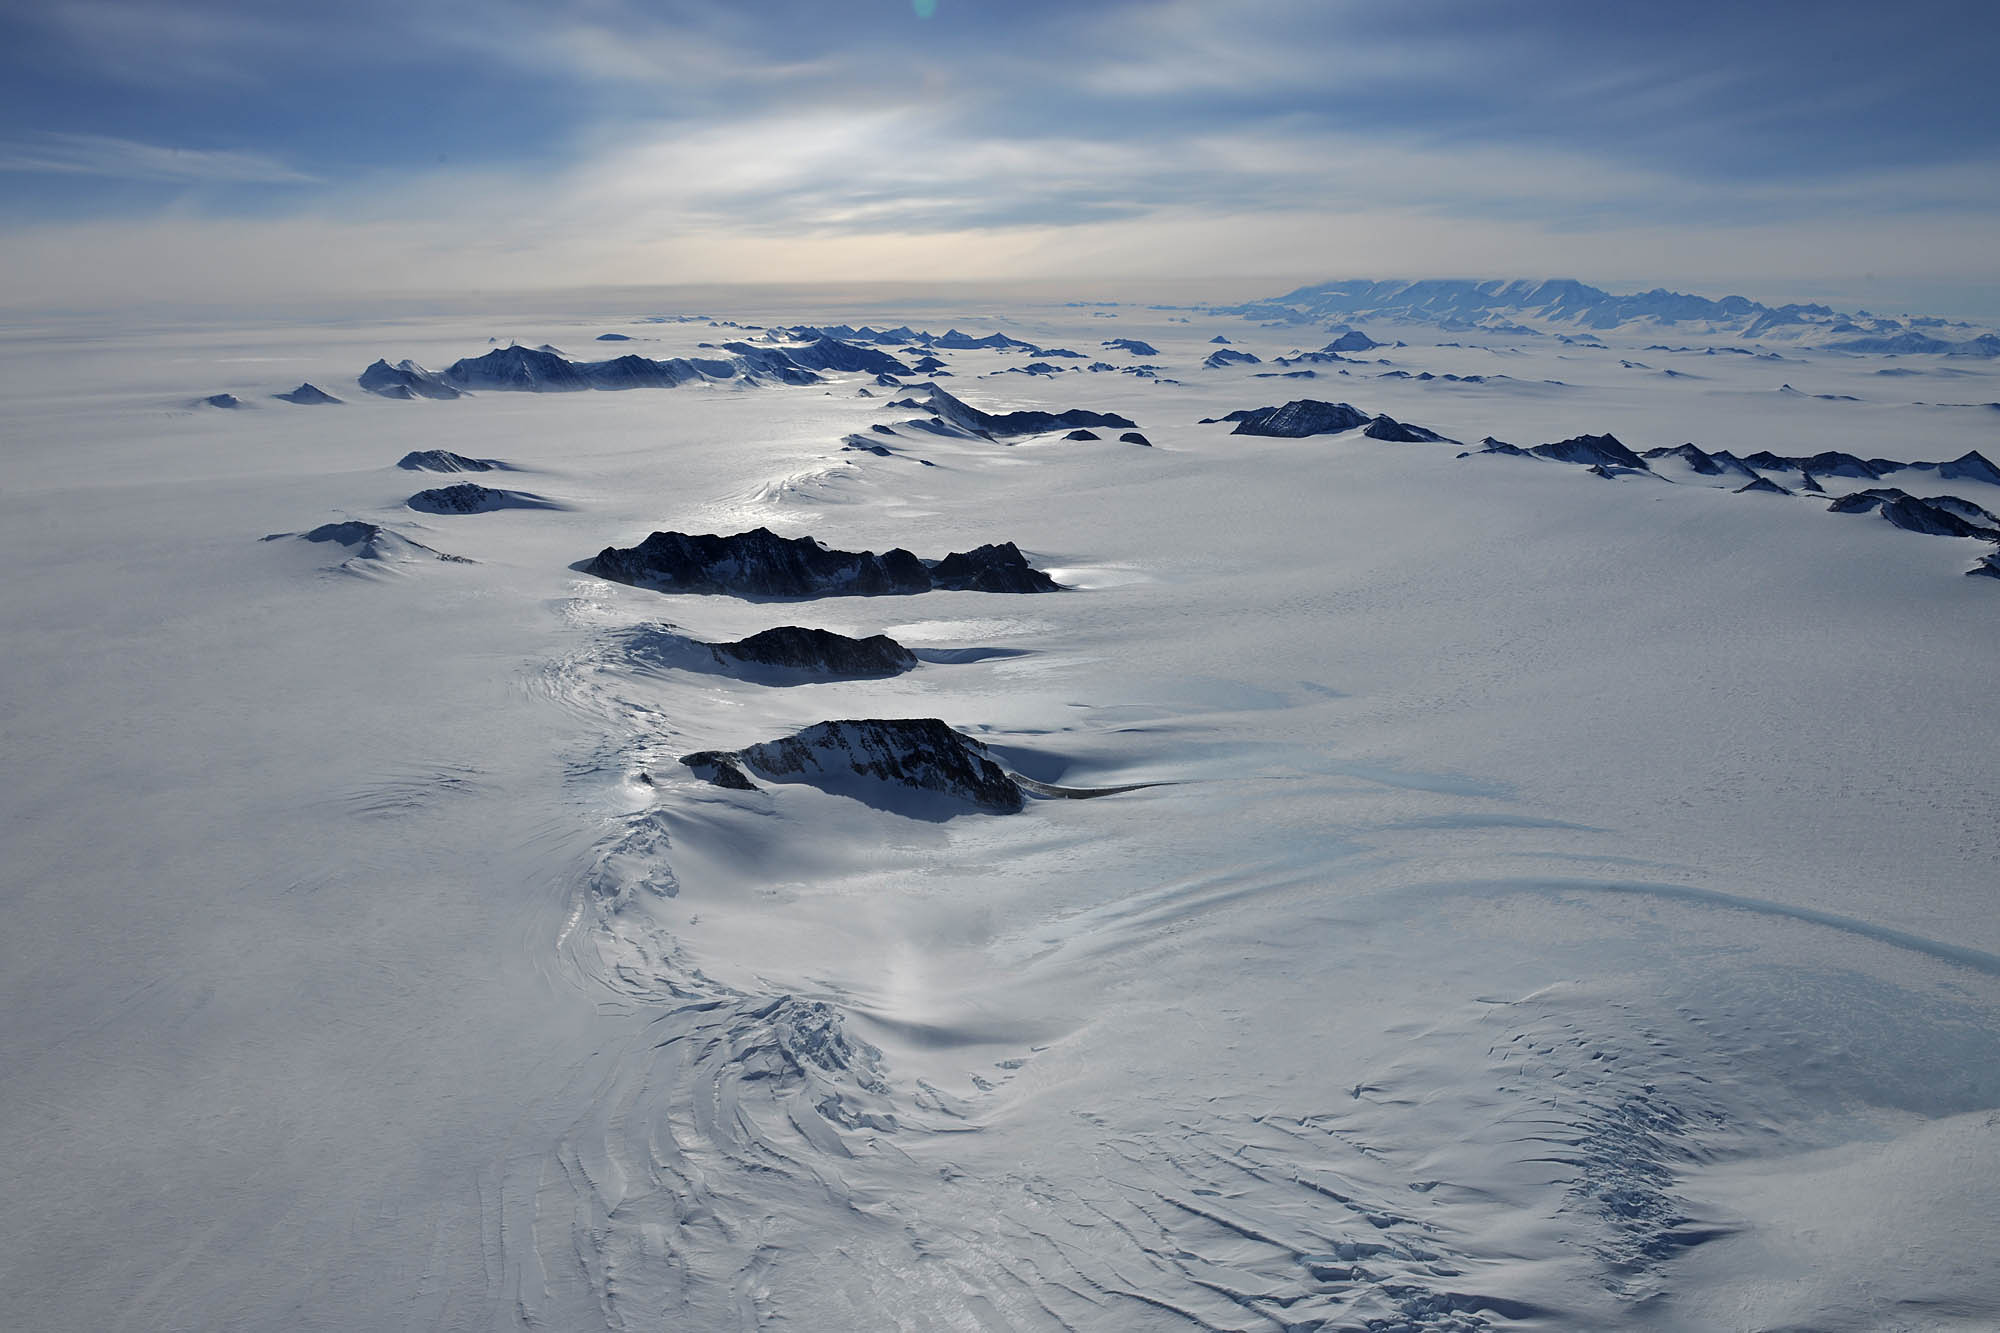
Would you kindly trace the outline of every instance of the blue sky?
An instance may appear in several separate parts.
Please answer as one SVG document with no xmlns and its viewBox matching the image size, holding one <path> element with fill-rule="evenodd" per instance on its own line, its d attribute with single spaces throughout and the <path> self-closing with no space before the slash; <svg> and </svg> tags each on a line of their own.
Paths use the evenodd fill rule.
<svg viewBox="0 0 2000 1333">
<path fill-rule="evenodd" d="M 698 4 L 669 0 L 352 0 L 320 6 L 236 0 L 0 4 L 0 301 L 85 299 L 98 289 L 170 296 L 183 289 L 256 293 L 749 281 L 1228 277 L 1276 281 L 1343 275 L 1569 273 L 1609 281 L 1909 279 L 2000 282 L 2000 112 L 1989 90 L 2000 45 L 2000 5 L 1966 3 L 1416 3 L 971 0 L 833 0 Z"/>
</svg>

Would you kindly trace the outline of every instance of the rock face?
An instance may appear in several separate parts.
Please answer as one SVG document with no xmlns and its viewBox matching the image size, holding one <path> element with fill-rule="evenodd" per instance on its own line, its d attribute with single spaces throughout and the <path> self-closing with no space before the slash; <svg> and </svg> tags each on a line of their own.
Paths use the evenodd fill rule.
<svg viewBox="0 0 2000 1333">
<path fill-rule="evenodd" d="M 857 639 L 823 629 L 781 625 L 735 642 L 712 644 L 712 650 L 720 657 L 767 666 L 790 668 L 831 677 L 870 678 L 896 675 L 917 666 L 917 657 L 886 634 Z"/>
<path fill-rule="evenodd" d="M 615 581 L 666 591 L 771 598 L 801 598 L 844 595 L 864 596 L 919 593 L 939 588 L 1008 592 L 1051 592 L 1058 587 L 1047 575 L 1030 567 L 1012 542 L 949 555 L 931 566 L 901 547 L 881 553 L 830 550 L 808 536 L 787 540 L 762 527 L 731 536 L 655 532 L 634 548 L 607 548 L 582 566 L 584 572 Z"/>
<path fill-rule="evenodd" d="M 407 470 L 420 470 L 444 473 L 469 472 L 482 472 L 494 470 L 506 470 L 506 465 L 496 460 L 471 458 L 444 450 L 411 451 L 398 461 L 397 467 Z"/>
<path fill-rule="evenodd" d="M 1367 424 L 1372 420 L 1369 415 L 1346 403 L 1332 403 L 1316 400 L 1295 400 L 1282 405 L 1227 414 L 1222 420 L 1233 420 L 1238 423 L 1232 434 L 1293 438 L 1344 432 Z"/>
<path fill-rule="evenodd" d="M 1359 330 L 1350 330 L 1327 344 L 1320 350 L 1329 353 L 1362 352 L 1385 346 Z"/>
<path fill-rule="evenodd" d="M 327 393 L 309 382 L 304 382 L 289 392 L 273 394 L 273 398 L 299 405 L 337 405 L 343 401 Z"/>
<path fill-rule="evenodd" d="M 1203 362 L 1204 368 L 1217 369 L 1239 364 L 1259 364 L 1261 359 L 1253 354 L 1224 348 L 1210 354 Z"/>
<path fill-rule="evenodd" d="M 616 342 L 631 341 L 630 336 L 618 333 L 606 333 L 598 335 L 595 340 L 602 342 Z"/>
<path fill-rule="evenodd" d="M 745 770 L 769 781 L 805 783 L 894 809 L 917 797 L 916 808 L 956 807 L 958 812 L 1016 813 L 1024 807 L 1024 790 L 994 762 L 985 746 L 934 718 L 826 721 L 789 736 L 736 751 L 706 751 L 684 757 L 681 762 L 720 785 L 737 786 Z"/>
<path fill-rule="evenodd" d="M 1056 591 L 1059 587 L 1049 575 L 1032 567 L 1013 542 L 981 545 L 969 552 L 949 554 L 930 568 L 931 585 L 937 589 L 1005 593 L 1030 593 Z"/>
<path fill-rule="evenodd" d="M 1454 443 L 1436 432 L 1423 427 L 1397 421 L 1386 415 L 1377 415 L 1361 432 L 1367 437 L 1382 441 L 1406 443 L 1429 442 Z"/>
<path fill-rule="evenodd" d="M 1152 356 L 1161 354 L 1157 348 L 1142 340 L 1125 338 L 1118 338 L 1103 341 L 1100 345 L 1107 348 L 1122 350 L 1134 355 Z"/>
<path fill-rule="evenodd" d="M 1897 527 L 1923 534 L 2000 540 L 2000 518 L 1979 506 L 1955 496 L 1916 497 L 1896 488 L 1875 488 L 1849 494 L 1833 501 L 1828 511 L 1838 513 L 1859 513 L 1876 512 Z"/>
<path fill-rule="evenodd" d="M 224 409 L 236 409 L 242 406 L 241 401 L 232 394 L 224 392 L 202 398 L 201 402 L 207 406 Z"/>
<path fill-rule="evenodd" d="M 1137 423 L 1116 414 L 1092 412 L 1078 409 L 1058 413 L 1030 410 L 999 414 L 988 413 L 972 408 L 932 383 L 926 406 L 940 418 L 964 429 L 999 437 L 1050 432 L 1058 429 L 1082 427 L 1132 428 Z"/>
<path fill-rule="evenodd" d="M 1063 438 L 1068 441 L 1099 441 L 1102 437 L 1095 433 L 1086 429 L 1080 429 L 1069 432 Z"/>
<path fill-rule="evenodd" d="M 434 514 L 472 514 L 511 508 L 545 509 L 559 507 L 543 498 L 525 493 L 491 488 L 473 483 L 462 483 L 457 485 L 421 491 L 411 496 L 407 502 L 411 509 Z"/>
<path fill-rule="evenodd" d="M 784 349 L 784 354 L 795 364 L 809 369 L 834 372 L 903 375 L 912 373 L 911 367 L 888 353 L 872 347 L 859 346 L 822 335 L 806 346 Z M 737 352 L 764 350 L 725 343 L 725 349 Z"/>
<path fill-rule="evenodd" d="M 411 360 L 406 359 L 392 367 L 383 359 L 379 359 L 358 376 L 358 384 L 365 390 L 387 397 L 407 398 L 418 397 L 439 400 L 455 400 L 461 396 L 460 391 Z"/>
<path fill-rule="evenodd" d="M 1628 468 L 1639 471 L 1650 471 L 1648 464 L 1609 433 L 1601 435 L 1585 435 L 1532 447 L 1528 452 L 1537 456 L 1563 462 Z"/>
<path fill-rule="evenodd" d="M 1151 447 L 1151 442 L 1144 434 L 1134 431 L 1122 433 L 1119 437 L 1120 442 L 1147 447 Z"/>
<path fill-rule="evenodd" d="M 1741 494 L 1748 493 L 1763 493 L 1790 496 L 1793 492 L 1773 482 L 1767 478 L 1760 476 L 1743 486 L 1738 488 L 1735 493 Z"/>
</svg>

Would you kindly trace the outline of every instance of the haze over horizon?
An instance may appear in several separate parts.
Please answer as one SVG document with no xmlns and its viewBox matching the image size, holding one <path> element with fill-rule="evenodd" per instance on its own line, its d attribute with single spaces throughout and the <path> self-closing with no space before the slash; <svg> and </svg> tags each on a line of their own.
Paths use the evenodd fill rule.
<svg viewBox="0 0 2000 1333">
<path fill-rule="evenodd" d="M 1573 276 L 1614 288 L 1659 284 L 1775 302 L 1826 298 L 1955 315 L 2000 313 L 2000 265 L 1989 242 L 2000 219 L 2000 116 L 1985 90 L 2000 24 L 1984 7 L 1932 0 L 1886 24 L 1878 7 L 1851 3 L 1618 7 L 1557 3 L 1504 13 L 1453 0 L 1397 8 L 1278 2 L 1219 7 L 1167 0 L 1097 6 L 886 0 L 842 9 L 785 1 L 756 8 L 602 0 L 568 6 L 361 3 L 324 11 L 224 0 L 158 6 L 92 0 L 6 14 L 0 44 L 0 304 L 20 308 L 153 301 L 306 299 L 383 292 L 473 293 L 601 286 L 897 281 L 1003 283 L 1084 279 L 1110 289 L 1227 277 L 1242 299 L 1331 276 Z"/>
</svg>

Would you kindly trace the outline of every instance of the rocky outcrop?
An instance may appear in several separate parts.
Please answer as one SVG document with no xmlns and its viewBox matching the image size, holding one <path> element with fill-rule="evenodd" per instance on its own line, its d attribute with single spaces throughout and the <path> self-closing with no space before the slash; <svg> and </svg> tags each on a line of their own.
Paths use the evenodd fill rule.
<svg viewBox="0 0 2000 1333">
<path fill-rule="evenodd" d="M 327 393 L 309 382 L 302 382 L 299 386 L 288 392 L 274 394 L 273 398 L 298 405 L 340 405 L 342 400 Z"/>
<path fill-rule="evenodd" d="M 824 721 L 786 737 L 734 751 L 704 751 L 684 757 L 681 762 L 719 786 L 749 786 L 746 772 L 770 782 L 807 784 L 908 813 L 1016 813 L 1025 805 L 1024 789 L 995 762 L 984 745 L 935 718 Z"/>
<path fill-rule="evenodd" d="M 1793 492 L 1765 477 L 1759 476 L 1743 486 L 1736 488 L 1736 494 L 1753 493 L 1761 493 L 1791 496 Z"/>
<path fill-rule="evenodd" d="M 1151 447 L 1151 442 L 1144 434 L 1134 431 L 1122 433 L 1119 437 L 1120 442 L 1147 447 Z"/>
<path fill-rule="evenodd" d="M 1250 353 L 1224 348 L 1211 353 L 1202 363 L 1205 368 L 1218 369 L 1241 364 L 1260 364 L 1260 358 Z"/>
<path fill-rule="evenodd" d="M 1059 587 L 1049 575 L 1032 567 L 1013 542 L 981 545 L 968 552 L 949 554 L 930 568 L 931 587 L 943 590 L 976 591 L 1003 593 L 1033 593 L 1055 591 Z"/>
<path fill-rule="evenodd" d="M 420 491 L 406 501 L 410 509 L 433 514 L 474 514 L 512 508 L 553 509 L 561 507 L 539 496 L 521 492 L 491 488 L 473 483 L 461 483 L 456 485 Z"/>
<path fill-rule="evenodd" d="M 223 392 L 201 398 L 199 405 L 228 410 L 238 409 L 243 406 L 241 400 L 231 393 Z"/>
<path fill-rule="evenodd" d="M 1363 430 L 1363 435 L 1380 441 L 1407 443 L 1426 442 L 1457 443 L 1438 433 L 1423 427 L 1397 421 L 1386 415 L 1377 415 Z"/>
<path fill-rule="evenodd" d="M 1588 465 L 1600 465 L 1626 468 L 1637 471 L 1650 471 L 1648 464 L 1609 433 L 1600 435 L 1583 435 L 1560 441 L 1531 447 L 1528 452 L 1537 456 L 1557 461 Z"/>
<path fill-rule="evenodd" d="M 1030 566 L 1013 543 L 984 546 L 928 563 L 899 547 L 880 554 L 828 549 L 810 537 L 784 538 L 762 527 L 732 536 L 655 532 L 634 548 L 606 548 L 579 568 L 598 577 L 662 591 L 780 599 L 911 594 L 939 588 L 1005 592 L 1040 592 L 1057 590 L 1053 579 Z"/>
<path fill-rule="evenodd" d="M 1324 346 L 1321 350 L 1327 353 L 1364 352 L 1386 345 L 1373 339 L 1360 330 L 1349 330 Z"/>
<path fill-rule="evenodd" d="M 1126 338 L 1118 338 L 1103 341 L 1100 345 L 1107 348 L 1122 350 L 1134 355 L 1150 356 L 1159 355 L 1159 349 L 1142 340 Z"/>
<path fill-rule="evenodd" d="M 852 373 L 903 375 L 912 373 L 912 368 L 894 356 L 877 348 L 860 346 L 823 336 L 802 347 L 784 348 L 784 353 L 794 364 L 813 370 Z M 737 344 L 724 344 L 727 350 L 741 353 L 758 350 Z"/>
<path fill-rule="evenodd" d="M 461 396 L 460 390 L 445 382 L 437 375 L 407 358 L 393 367 L 384 359 L 379 359 L 361 373 L 357 381 L 361 388 L 381 396 L 404 399 L 421 398 L 440 400 L 455 400 Z"/>
<path fill-rule="evenodd" d="M 1229 413 L 1219 420 L 1238 422 L 1232 434 L 1292 438 L 1344 432 L 1366 425 L 1374 418 L 1347 403 L 1332 403 L 1310 399 L 1290 401 L 1284 405 Z"/>
<path fill-rule="evenodd" d="M 834 678 L 872 678 L 892 676 L 911 669 L 919 662 L 915 655 L 887 635 L 875 635 L 857 639 L 820 628 L 781 626 L 732 642 L 710 645 L 717 657 L 746 663 L 790 669 Z"/>
<path fill-rule="evenodd" d="M 506 463 L 492 459 L 475 459 L 445 450 L 411 451 L 395 465 L 404 470 L 422 470 L 442 473 L 481 472 L 496 470 L 511 470 Z"/>
<path fill-rule="evenodd" d="M 352 568 L 356 562 L 380 564 L 418 560 L 434 560 L 455 563 L 473 563 L 465 557 L 440 552 L 384 526 L 354 520 L 325 524 L 305 532 L 270 533 L 261 540 L 268 542 L 292 539 L 343 547 L 350 553 L 340 568 Z"/>
<path fill-rule="evenodd" d="M 1839 497 L 1828 506 L 1830 512 L 1853 514 L 1875 512 L 1897 527 L 1922 534 L 2000 540 L 2000 518 L 1979 506 L 1955 496 L 1916 497 L 1896 488 L 1874 488 Z"/>
<path fill-rule="evenodd" d="M 1131 428 L 1137 423 L 1116 414 L 1093 412 L 1079 409 L 1055 413 L 1033 410 L 997 414 L 976 410 L 932 383 L 928 388 L 928 399 L 923 405 L 940 418 L 962 428 L 995 438 L 1048 432 L 1066 428 L 1089 427 Z"/>
</svg>

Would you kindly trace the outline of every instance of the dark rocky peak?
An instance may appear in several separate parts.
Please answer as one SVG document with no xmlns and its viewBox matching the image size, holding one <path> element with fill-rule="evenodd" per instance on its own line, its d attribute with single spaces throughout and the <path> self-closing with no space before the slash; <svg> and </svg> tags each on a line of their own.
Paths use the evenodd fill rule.
<svg viewBox="0 0 2000 1333">
<path fill-rule="evenodd" d="M 2000 540 L 2000 518 L 1979 506 L 1956 496 L 1915 497 L 1897 488 L 1874 488 L 1840 497 L 1829 504 L 1829 511 L 1839 513 L 1864 513 L 1873 511 L 1897 527 L 1928 535 Z"/>
<path fill-rule="evenodd" d="M 1030 593 L 1055 591 L 1059 587 L 1049 575 L 1032 567 L 1012 541 L 1003 543 L 982 545 L 968 552 L 949 554 L 930 567 L 931 585 L 936 589 L 1004 593 Z"/>
<path fill-rule="evenodd" d="M 1251 353 L 1225 348 L 1213 352 L 1202 362 L 1206 368 L 1217 369 L 1235 365 L 1259 364 L 1261 359 Z"/>
<path fill-rule="evenodd" d="M 877 348 L 857 345 L 830 337 L 822 336 L 803 347 L 788 348 L 785 353 L 794 363 L 814 370 L 855 373 L 903 375 L 912 373 L 912 368 L 894 356 Z M 725 345 L 732 351 L 739 350 L 733 345 Z"/>
<path fill-rule="evenodd" d="M 1144 434 L 1134 431 L 1122 433 L 1119 437 L 1120 442 L 1146 447 L 1151 447 L 1151 442 Z"/>
<path fill-rule="evenodd" d="M 275 393 L 272 397 L 297 405 L 338 405 L 344 401 L 327 393 L 309 382 L 304 382 L 289 392 Z"/>
<path fill-rule="evenodd" d="M 984 745 L 935 718 L 842 720 L 821 722 L 786 737 L 733 751 L 706 751 L 684 757 L 682 763 L 721 786 L 750 786 L 746 772 L 770 782 L 807 784 L 899 813 L 938 820 L 976 811 L 1004 814 L 1019 812 L 1025 804 L 1024 789 L 995 762 Z"/>
<path fill-rule="evenodd" d="M 1058 584 L 1030 566 L 1012 543 L 985 546 L 928 564 L 900 547 L 881 553 L 831 550 L 809 537 L 783 538 L 762 527 L 732 536 L 655 532 L 634 548 L 607 548 L 579 566 L 584 572 L 615 581 L 668 592 L 735 595 L 749 598 L 792 599 L 842 595 L 865 596 L 919 593 L 939 588 L 1013 592 L 1054 591 Z"/>
<path fill-rule="evenodd" d="M 1099 345 L 1108 348 L 1122 350 L 1134 355 L 1151 356 L 1160 354 L 1157 348 L 1142 340 L 1126 338 L 1118 338 L 1104 341 Z"/>
<path fill-rule="evenodd" d="M 556 509 L 562 507 L 542 497 L 523 492 L 496 489 L 469 482 L 421 491 L 409 497 L 407 504 L 410 509 L 433 514 L 473 514 L 513 508 L 542 509 Z"/>
<path fill-rule="evenodd" d="M 1079 429 L 1070 432 L 1063 437 L 1066 441 L 1092 441 L 1101 440 L 1101 436 L 1087 429 Z"/>
<path fill-rule="evenodd" d="M 1238 424 L 1232 434 L 1293 438 L 1342 432 L 1366 425 L 1372 420 L 1370 416 L 1349 404 L 1306 399 L 1290 401 L 1280 406 L 1249 410 L 1239 415 L 1234 412 L 1223 418 L 1236 420 Z"/>
<path fill-rule="evenodd" d="M 1377 415 L 1363 430 L 1364 436 L 1381 441 L 1405 443 L 1429 442 L 1446 443 L 1458 443 L 1424 427 L 1397 421 L 1386 415 Z"/>
<path fill-rule="evenodd" d="M 1790 496 L 1793 492 L 1765 477 L 1760 476 L 1743 486 L 1738 488 L 1735 493 L 1765 493 Z"/>
<path fill-rule="evenodd" d="M 436 400 L 455 400 L 461 396 L 460 391 L 413 361 L 406 359 L 392 367 L 385 359 L 379 359 L 362 372 L 357 381 L 363 389 L 386 397 L 409 398 L 418 397 Z"/>
<path fill-rule="evenodd" d="M 1690 469 L 1698 474 L 1711 476 L 1720 475 L 1725 469 L 1716 458 L 1690 442 L 1676 447 L 1660 447 L 1644 451 L 1642 457 L 1649 460 L 1671 457 L 1679 459 L 1688 465 Z"/>
<path fill-rule="evenodd" d="M 1588 465 L 1606 465 L 1640 471 L 1650 471 L 1648 464 L 1609 433 L 1601 435 L 1584 435 L 1556 442 L 1535 446 L 1528 451 L 1532 454 L 1557 461 Z"/>
<path fill-rule="evenodd" d="M 1326 353 L 1364 352 L 1387 345 L 1373 339 L 1360 330 L 1349 330 L 1325 345 L 1321 350 Z"/>
<path fill-rule="evenodd" d="M 1136 424 L 1130 419 L 1114 414 L 1075 409 L 1057 413 L 1035 410 L 1027 410 L 996 414 L 973 408 L 932 383 L 926 405 L 936 416 L 963 429 L 997 438 L 1001 437 L 1043 433 L 1064 428 L 1097 427 L 1131 428 Z"/>
<path fill-rule="evenodd" d="M 443 473 L 468 472 L 482 472 L 496 470 L 512 470 L 509 465 L 497 460 L 472 458 L 444 450 L 425 450 L 408 453 L 396 463 L 398 467 L 407 470 L 422 470 Z"/>
<path fill-rule="evenodd" d="M 710 645 L 717 657 L 769 667 L 788 669 L 828 678 L 875 678 L 892 676 L 916 667 L 918 660 L 915 655 L 887 635 L 854 638 L 819 628 L 780 626 L 754 634 L 741 640 Z"/>
<path fill-rule="evenodd" d="M 201 399 L 199 405 L 228 410 L 238 409 L 243 406 L 241 400 L 231 393 L 222 392 Z"/>
<path fill-rule="evenodd" d="M 580 367 L 551 350 L 516 345 L 492 351 L 481 357 L 461 359 L 445 369 L 442 376 L 448 383 L 461 388 L 547 392 L 579 391 L 593 387 Z"/>
</svg>

